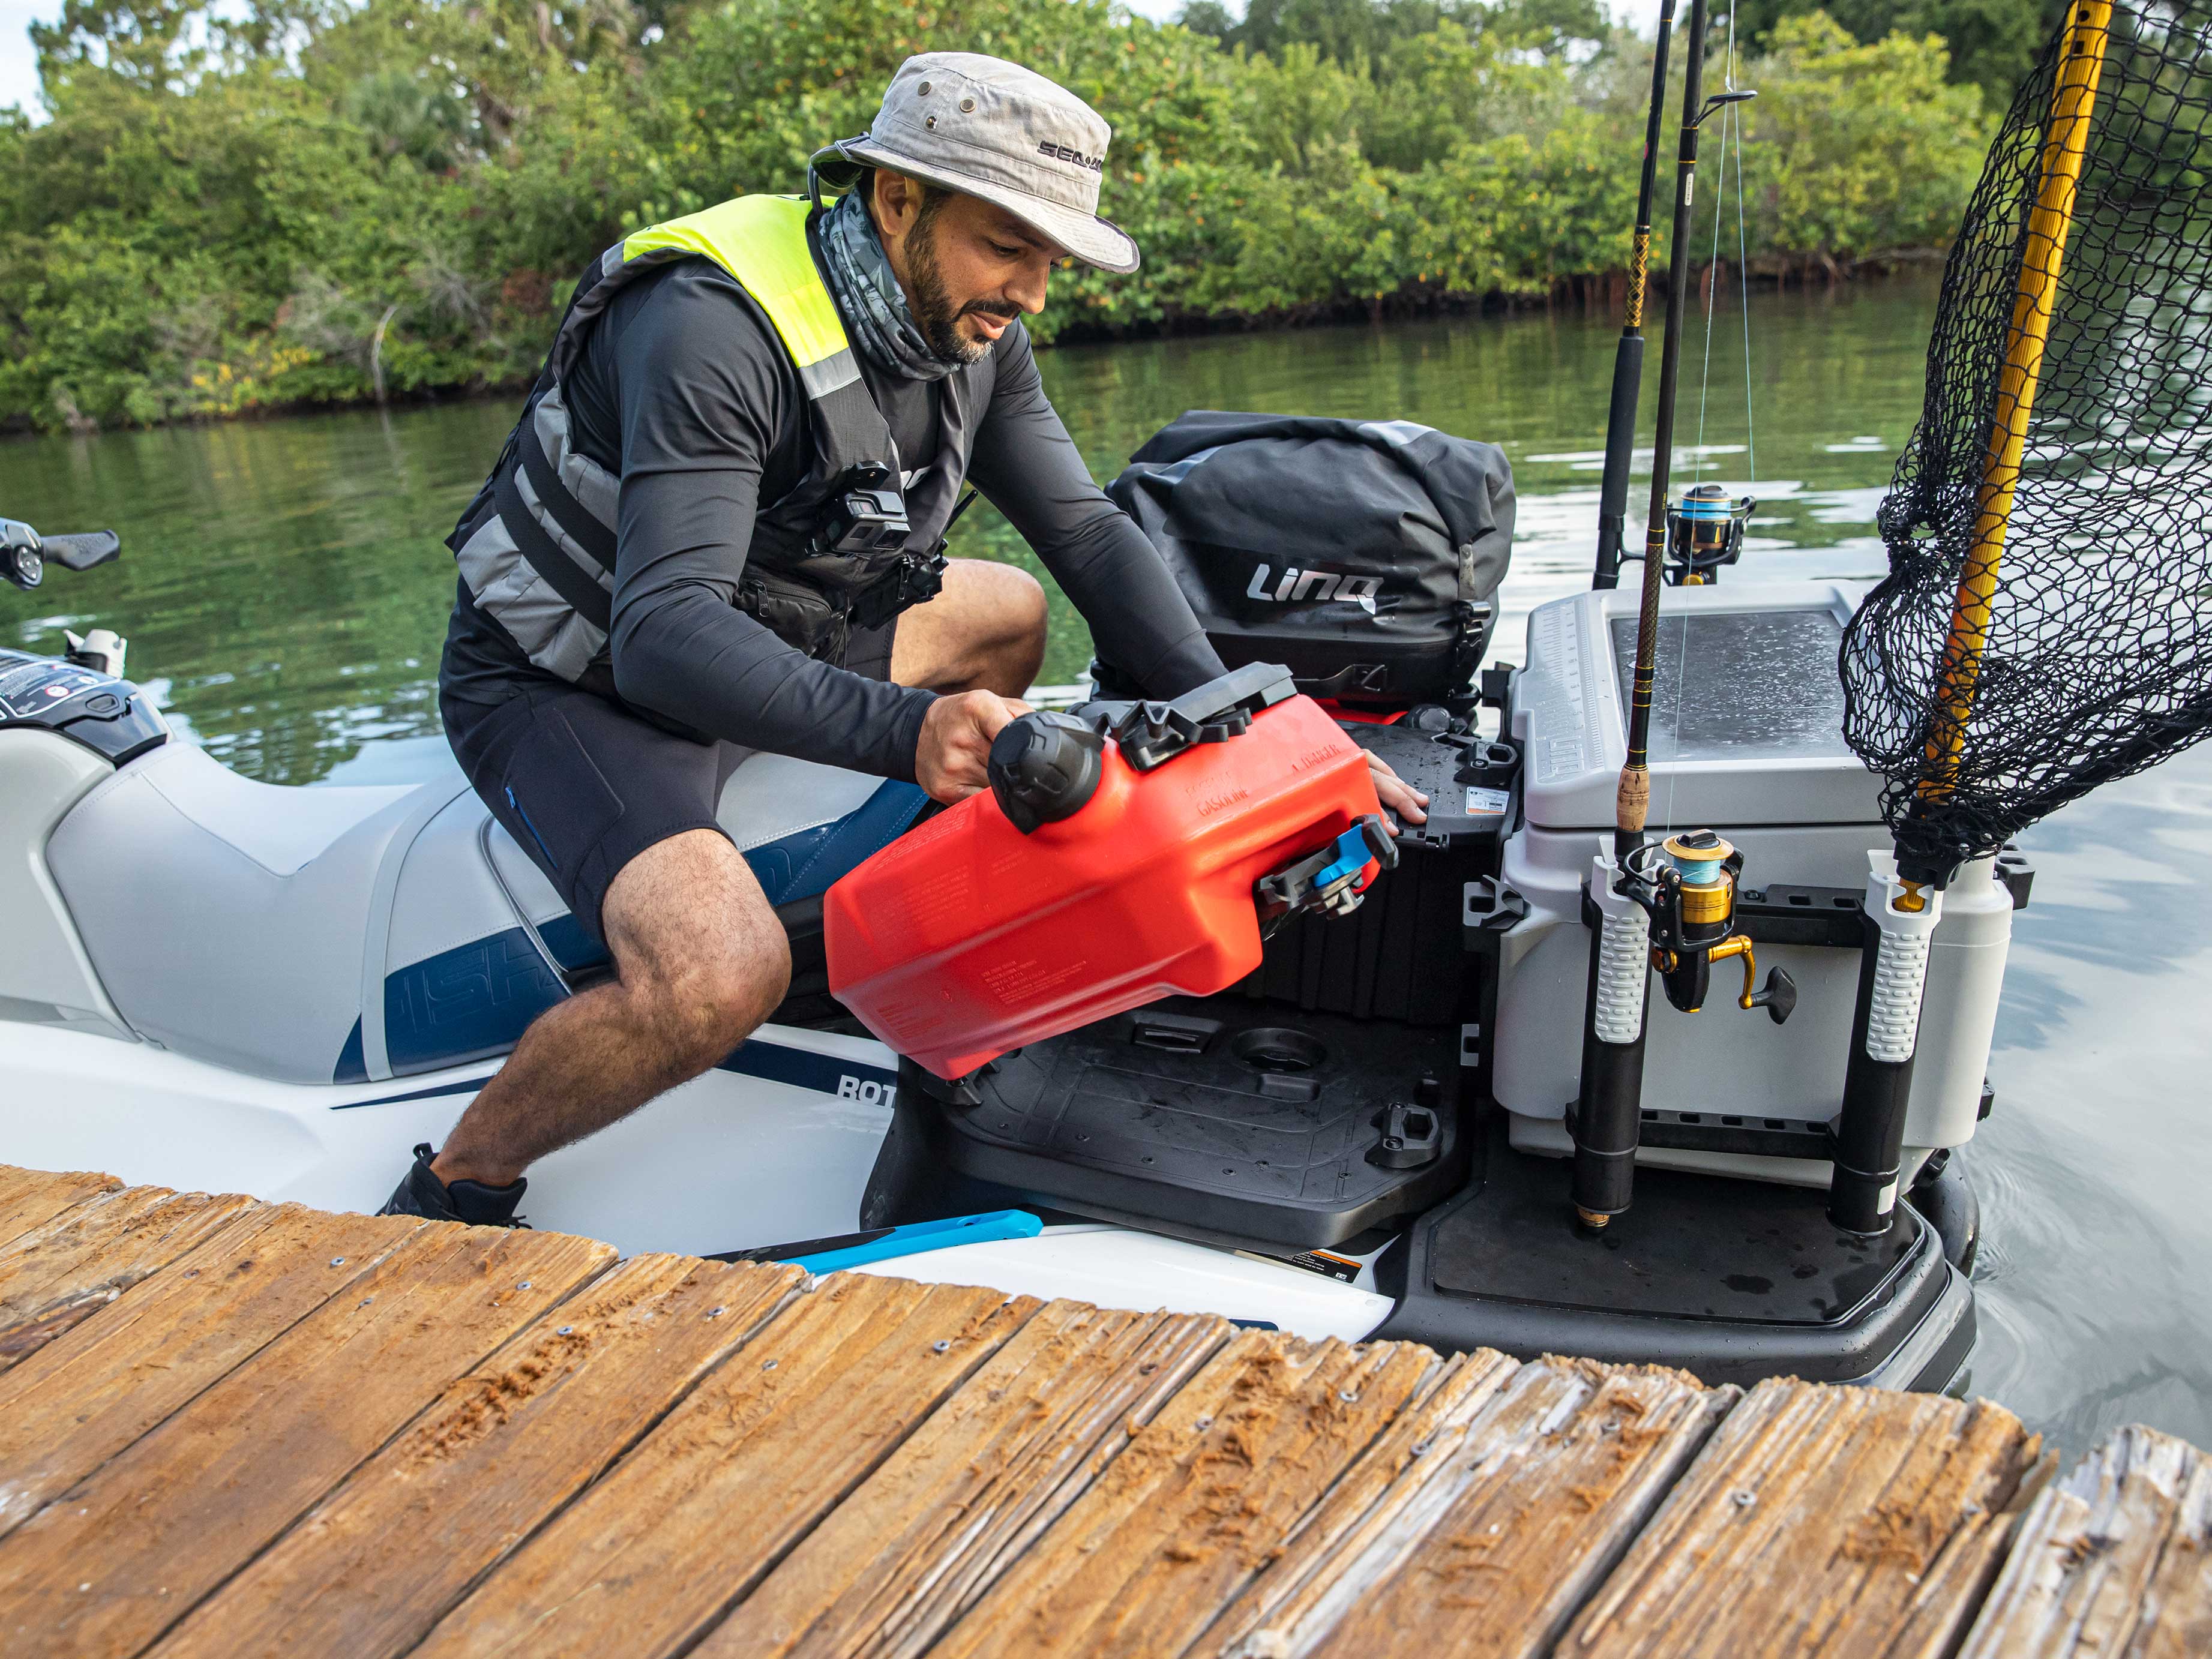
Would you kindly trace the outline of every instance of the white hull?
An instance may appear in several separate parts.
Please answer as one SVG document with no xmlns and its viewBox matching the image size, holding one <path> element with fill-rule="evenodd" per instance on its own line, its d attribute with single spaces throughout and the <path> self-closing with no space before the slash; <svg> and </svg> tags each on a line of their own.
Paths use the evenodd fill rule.
<svg viewBox="0 0 2212 1659">
<path fill-rule="evenodd" d="M 0 1022 L 0 1160 L 40 1169 L 99 1169 L 131 1182 L 249 1194 L 335 1210 L 374 1210 L 390 1195 L 416 1141 L 438 1142 L 497 1065 L 486 1062 L 379 1083 L 315 1087 L 251 1078 L 140 1042 L 47 1027 Z M 769 1026 L 740 1053 L 761 1070 L 806 1073 L 823 1088 L 720 1069 L 668 1093 L 623 1122 L 532 1167 L 524 1212 L 533 1225 L 605 1239 L 629 1255 L 658 1250 L 703 1254 L 848 1232 L 856 1228 L 862 1191 L 891 1114 L 889 1091 L 878 1079 L 896 1065 L 887 1048 L 866 1039 Z M 959 1246 L 891 1260 L 867 1271 L 1126 1307 L 1214 1312 L 1315 1337 L 1364 1337 L 1391 1310 L 1388 1297 L 1271 1261 L 1109 1226 L 1051 1228 L 1042 1237 Z"/>
</svg>

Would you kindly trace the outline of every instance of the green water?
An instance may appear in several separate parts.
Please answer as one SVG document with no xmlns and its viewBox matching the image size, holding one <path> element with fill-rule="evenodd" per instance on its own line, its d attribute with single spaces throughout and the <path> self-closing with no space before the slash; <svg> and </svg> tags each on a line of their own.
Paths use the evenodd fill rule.
<svg viewBox="0 0 2212 1659">
<path fill-rule="evenodd" d="M 1991 1071 L 1999 1104 L 1971 1153 L 1987 1231 L 1978 1279 L 1983 1327 L 1971 1382 L 2075 1449 L 2122 1422 L 2141 1420 L 2212 1443 L 2212 1116 L 2203 1109 L 2212 1064 L 2212 891 L 2200 874 L 2212 852 L 2212 746 L 2074 806 L 2027 837 L 2042 872 L 2019 927 Z M 120 562 L 82 576 L 59 570 L 34 594 L 0 588 L 0 644 L 54 650 L 61 627 L 112 626 L 131 639 L 130 672 L 165 701 L 174 723 L 246 774 L 277 782 L 422 776 L 440 760 L 434 675 L 454 574 L 441 541 L 499 448 L 515 405 L 490 402 L 210 428 L 0 444 L 0 512 L 52 531 L 116 528 L 126 549 Z M 1519 522 L 1497 655 L 1517 660 L 1528 606 L 1586 586 L 1614 324 L 1571 313 L 1054 349 L 1041 358 L 1054 400 L 1102 480 L 1148 434 L 1188 407 L 1217 407 L 1415 420 L 1504 446 L 1520 488 Z M 1919 404 L 1933 286 L 1921 282 L 1755 299 L 1748 431 L 1740 314 L 1723 313 L 1706 378 L 1693 355 L 1681 415 L 1682 465 L 1761 496 L 1741 579 L 1879 574 L 1873 512 Z M 1076 680 L 1089 654 L 1081 619 L 1057 605 L 1045 680 Z M 963 521 L 955 553 L 1028 560 L 1004 522 L 981 508 Z M 1710 386 L 1699 448 L 1700 380 Z"/>
<path fill-rule="evenodd" d="M 131 666 L 211 750 L 265 781 L 313 782 L 377 741 L 437 732 L 434 672 L 455 579 L 442 538 L 482 480 L 514 417 L 514 403 L 496 401 L 0 445 L 0 512 L 46 529 L 116 528 L 125 549 L 118 563 L 81 576 L 58 570 L 33 594 L 0 589 L 0 642 L 43 648 L 92 617 L 131 640 Z M 1048 389 L 1097 477 L 1110 478 L 1144 438 L 1187 408 L 1208 407 L 1411 419 L 1504 445 L 1519 479 L 1520 521 L 1500 653 L 1518 656 L 1519 611 L 1585 583 L 1614 325 L 1578 313 L 1084 347 L 1041 354 Z M 1741 317 L 1723 314 L 1715 330 L 1705 477 L 1756 482 L 1763 502 L 1751 554 L 1769 575 L 1878 569 L 1869 533 L 1873 502 L 1917 411 L 1930 289 L 1918 285 L 1766 298 L 1755 304 L 1754 456 L 1747 451 Z M 956 531 L 954 553 L 1034 562 L 1005 521 L 981 505 Z M 1063 604 L 1054 608 L 1046 682 L 1079 678 L 1090 653 L 1082 620 Z M 1698 424 L 1693 390 L 1679 435 L 1693 446 Z"/>
</svg>

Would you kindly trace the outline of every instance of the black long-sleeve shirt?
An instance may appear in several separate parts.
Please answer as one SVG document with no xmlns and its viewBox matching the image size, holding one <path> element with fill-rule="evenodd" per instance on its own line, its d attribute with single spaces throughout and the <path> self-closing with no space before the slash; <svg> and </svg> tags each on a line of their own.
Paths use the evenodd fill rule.
<svg viewBox="0 0 2212 1659">
<path fill-rule="evenodd" d="M 808 404 L 797 374 L 763 315 L 732 279 L 707 260 L 685 260 L 624 288 L 591 332 L 565 386 L 576 448 L 621 477 L 610 653 L 622 700 L 733 743 L 911 781 L 920 726 L 933 694 L 874 680 L 806 658 L 732 604 L 758 510 L 799 484 L 812 459 Z M 1045 394 L 1027 333 L 1017 324 L 994 343 L 996 382 L 987 406 L 974 413 L 969 479 L 1005 514 L 1088 620 L 1103 653 L 1155 696 L 1172 696 L 1224 672 L 1173 578 L 1151 544 L 1097 487 Z M 460 588 L 441 676 L 441 697 L 496 703 L 544 675 L 474 604 Z M 938 449 L 938 386 L 878 372 L 862 357 L 863 374 L 903 459 L 925 465 Z"/>
</svg>

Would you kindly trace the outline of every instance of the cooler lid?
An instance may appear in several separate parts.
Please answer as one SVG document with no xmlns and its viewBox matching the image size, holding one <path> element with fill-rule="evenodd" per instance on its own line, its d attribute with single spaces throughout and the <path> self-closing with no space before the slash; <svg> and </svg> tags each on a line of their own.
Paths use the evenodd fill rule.
<svg viewBox="0 0 2212 1659">
<path fill-rule="evenodd" d="M 1879 781 L 1845 745 L 1838 658 L 1843 629 L 1867 587 L 1864 584 L 1782 582 L 1663 591 L 1650 740 L 1652 830 L 1748 824 L 1880 823 Z M 1618 774 L 1626 759 L 1626 710 L 1630 698 L 1639 592 L 1626 588 L 1582 593 L 1539 607 L 1528 617 L 1527 657 L 1515 694 L 1515 734 L 1526 744 L 1525 800 L 1528 822 L 1553 830 L 1604 830 L 1613 825 Z"/>
</svg>

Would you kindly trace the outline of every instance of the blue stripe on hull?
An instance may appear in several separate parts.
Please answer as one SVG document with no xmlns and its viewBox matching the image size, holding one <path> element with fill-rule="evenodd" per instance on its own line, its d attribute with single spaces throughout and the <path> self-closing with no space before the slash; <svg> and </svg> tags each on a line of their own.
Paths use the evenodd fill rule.
<svg viewBox="0 0 2212 1659">
<path fill-rule="evenodd" d="M 469 942 L 388 974 L 384 981 L 386 1049 L 393 1077 L 410 1076 L 498 1056 L 510 1051 L 531 1023 L 568 994 L 524 928 L 519 927 Z M 860 808 L 832 823 L 782 838 L 744 854 L 771 904 L 812 897 L 905 831 L 928 800 L 914 785 L 886 781 Z M 724 1062 L 721 1068 L 851 1097 L 873 1098 L 855 1091 L 874 1085 L 887 1100 L 896 1073 L 877 1066 L 842 1065 L 803 1051 L 775 1049 L 792 1060 L 746 1057 L 750 1043 Z M 573 915 L 562 915 L 539 927 L 539 939 L 565 975 L 602 966 L 610 960 L 605 946 L 587 935 Z M 362 1029 L 357 1019 L 332 1070 L 334 1084 L 367 1082 Z"/>
<path fill-rule="evenodd" d="M 750 1039 L 719 1064 L 718 1069 L 816 1091 L 876 1103 L 890 1104 L 897 1084 L 896 1070 L 799 1048 Z"/>
<path fill-rule="evenodd" d="M 896 1070 L 753 1038 L 718 1064 L 716 1069 L 868 1103 L 890 1104 L 897 1082 Z M 331 1109 L 342 1110 L 402 1103 L 477 1091 L 489 1080 L 489 1074 L 364 1100 L 343 1103 Z"/>
</svg>

